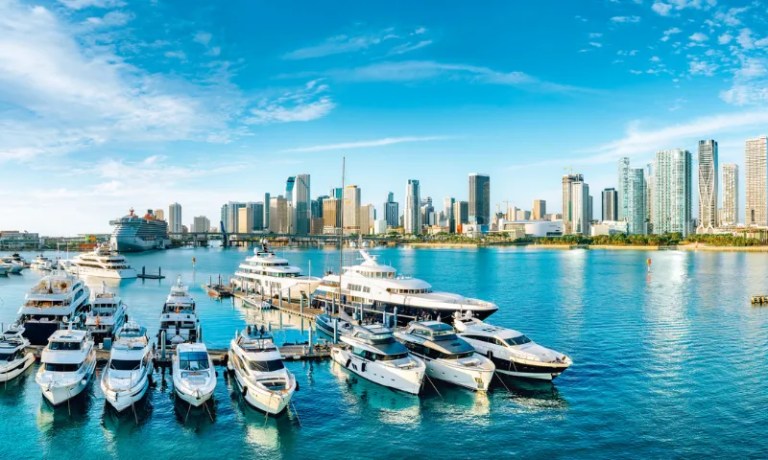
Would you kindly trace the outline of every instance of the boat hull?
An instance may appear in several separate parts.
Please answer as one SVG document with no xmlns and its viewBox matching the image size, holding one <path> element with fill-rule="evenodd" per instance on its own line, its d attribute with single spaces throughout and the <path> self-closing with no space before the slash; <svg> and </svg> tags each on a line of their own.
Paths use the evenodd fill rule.
<svg viewBox="0 0 768 460">
<path fill-rule="evenodd" d="M 13 364 L 9 365 L 4 368 L 0 369 L 0 383 L 9 381 L 19 376 L 34 363 L 35 359 L 31 353 L 27 353 L 22 360 L 19 360 Z"/>
<path fill-rule="evenodd" d="M 119 413 L 131 407 L 145 396 L 149 387 L 149 380 L 148 375 L 144 375 L 138 384 L 128 389 L 115 391 L 109 388 L 105 378 L 102 378 L 101 385 L 101 389 L 104 394 L 106 402 Z"/>
<path fill-rule="evenodd" d="M 50 383 L 42 382 L 38 379 L 38 383 L 41 387 L 43 396 L 51 405 L 56 406 L 60 405 L 71 399 L 75 398 L 85 390 L 92 379 L 95 367 L 95 359 L 93 359 L 82 378 L 71 383 L 58 385 L 53 382 Z"/>
<path fill-rule="evenodd" d="M 427 375 L 431 378 L 439 380 L 474 391 L 487 391 L 489 387 L 494 373 L 494 369 L 489 369 L 471 368 L 449 364 L 441 359 L 432 359 L 425 357 L 427 369 Z"/>
<path fill-rule="evenodd" d="M 403 392 L 418 395 L 421 391 L 424 374 L 415 372 L 389 368 L 389 367 L 365 360 L 346 349 L 338 347 L 334 347 L 331 352 L 332 359 L 346 369 L 351 372 L 374 383 Z"/>
<path fill-rule="evenodd" d="M 544 364 L 538 366 L 494 357 L 492 360 L 496 366 L 496 371 L 501 374 L 514 377 L 538 380 L 551 381 L 556 378 L 565 371 L 568 367 L 560 366 L 555 366 Z"/>
<path fill-rule="evenodd" d="M 213 391 L 214 390 L 210 390 L 210 392 L 203 392 L 203 391 L 192 394 L 182 391 L 178 387 L 174 387 L 174 391 L 176 395 L 181 401 L 185 402 L 194 407 L 200 407 L 208 401 L 212 399 Z"/>
<path fill-rule="evenodd" d="M 289 404 L 295 389 L 288 390 L 284 393 L 271 392 L 249 384 L 245 380 L 240 374 L 239 369 L 232 369 L 236 384 L 239 391 L 248 405 L 260 411 L 273 415 L 277 415 L 284 411 Z"/>
<path fill-rule="evenodd" d="M 43 322 L 33 321 L 24 322 L 24 329 L 23 336 L 28 339 L 31 345 L 47 345 L 48 340 L 53 333 L 60 328 L 60 323 L 57 321 Z"/>
</svg>

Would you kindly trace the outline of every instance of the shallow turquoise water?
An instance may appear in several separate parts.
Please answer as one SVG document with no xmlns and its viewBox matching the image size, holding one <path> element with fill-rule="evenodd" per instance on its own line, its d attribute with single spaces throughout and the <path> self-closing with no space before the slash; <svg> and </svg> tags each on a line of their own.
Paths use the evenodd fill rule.
<svg viewBox="0 0 768 460">
<path fill-rule="evenodd" d="M 570 457 L 768 457 L 768 308 L 749 306 L 749 295 L 768 292 L 768 265 L 763 254 L 618 251 L 572 251 L 515 249 L 441 250 L 382 249 L 373 251 L 405 273 L 429 280 L 435 288 L 495 301 L 501 308 L 489 321 L 522 330 L 538 342 L 571 355 L 575 364 L 552 385 L 507 381 L 510 391 L 498 385 L 487 396 L 444 386 L 419 398 L 392 392 L 351 376 L 330 362 L 288 363 L 302 387 L 294 398 L 298 413 L 271 419 L 244 406 L 232 393 L 231 383 L 220 370 L 214 421 L 193 412 L 184 424 L 185 413 L 174 408 L 170 389 L 159 384 L 152 392 L 137 424 L 131 414 L 118 418 L 106 409 L 98 385 L 92 385 L 86 398 L 71 407 L 52 409 L 44 403 L 34 380 L 35 367 L 0 392 L 0 450 L 3 458 L 76 458 L 86 454 L 95 458 L 409 458 Z M 156 331 L 160 308 L 177 273 L 182 275 L 197 299 L 207 345 L 223 348 L 248 315 L 260 315 L 230 303 L 209 300 L 200 287 L 210 275 L 231 274 L 246 253 L 238 250 L 180 249 L 129 256 L 134 267 L 155 271 L 159 265 L 169 277 L 162 281 L 127 280 L 118 286 L 133 318 Z M 0 278 L 0 322 L 13 322 L 26 290 L 40 275 L 27 271 L 20 277 Z M 282 255 L 316 275 L 339 264 L 337 251 L 287 250 Z M 284 329 L 276 338 L 292 340 L 302 333 L 298 319 L 283 317 Z M 652 273 L 646 273 L 645 258 L 653 257 Z"/>
</svg>

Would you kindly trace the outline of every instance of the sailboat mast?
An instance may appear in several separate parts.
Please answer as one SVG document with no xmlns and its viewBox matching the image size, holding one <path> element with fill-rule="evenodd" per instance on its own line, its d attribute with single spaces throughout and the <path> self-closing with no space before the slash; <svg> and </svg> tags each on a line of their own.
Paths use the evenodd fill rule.
<svg viewBox="0 0 768 460">
<path fill-rule="evenodd" d="M 341 208 L 340 224 L 339 245 L 339 284 L 338 288 L 339 296 L 339 313 L 341 312 L 342 298 L 342 283 L 343 261 L 343 244 L 344 222 L 344 204 L 345 206 L 344 198 L 345 176 L 345 158 L 343 155 L 342 160 L 342 172 L 341 201 L 342 199 Z"/>
</svg>

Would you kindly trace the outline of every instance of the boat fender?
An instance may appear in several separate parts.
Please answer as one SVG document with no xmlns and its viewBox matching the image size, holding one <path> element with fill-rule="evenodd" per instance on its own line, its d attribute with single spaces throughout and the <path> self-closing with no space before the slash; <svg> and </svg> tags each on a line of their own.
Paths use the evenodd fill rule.
<svg viewBox="0 0 768 460">
<path fill-rule="evenodd" d="M 346 368 L 349 368 L 351 361 L 351 359 L 348 359 L 345 365 Z"/>
</svg>

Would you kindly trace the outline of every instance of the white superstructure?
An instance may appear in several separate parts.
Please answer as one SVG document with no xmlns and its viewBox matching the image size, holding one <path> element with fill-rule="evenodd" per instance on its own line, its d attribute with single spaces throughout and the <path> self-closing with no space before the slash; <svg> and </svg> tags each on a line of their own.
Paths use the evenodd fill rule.
<svg viewBox="0 0 768 460">
<path fill-rule="evenodd" d="M 182 400 L 195 407 L 199 407 L 211 399 L 216 385 L 216 376 L 213 363 L 204 344 L 200 343 L 183 343 L 177 346 L 172 362 L 173 384 L 176 395 Z"/>
<path fill-rule="evenodd" d="M 29 342 L 23 335 L 24 328 L 19 325 L 13 325 L 3 332 L 0 338 L 0 382 L 6 382 L 18 376 L 33 364 L 35 360 L 34 355 L 25 349 L 29 344 Z"/>
<path fill-rule="evenodd" d="M 89 299 L 90 292 L 87 286 L 79 279 L 63 272 L 56 272 L 43 278 L 29 290 L 25 297 L 25 301 L 19 312 L 20 316 L 19 320 L 24 326 L 24 336 L 28 338 L 32 345 L 46 345 L 51 334 L 65 324 L 76 319 L 83 320 L 90 304 Z"/>
<path fill-rule="evenodd" d="M 153 364 L 153 351 L 145 328 L 134 322 L 128 321 L 118 332 L 110 354 L 110 359 L 102 374 L 101 388 L 107 402 L 119 412 L 128 408 L 143 398 L 149 387 L 154 369 Z"/>
<path fill-rule="evenodd" d="M 30 268 L 34 270 L 45 271 L 51 271 L 55 266 L 55 262 L 41 254 L 36 256 L 30 264 Z"/>
<path fill-rule="evenodd" d="M 132 268 L 124 257 L 113 250 L 107 245 L 101 245 L 91 252 L 80 254 L 73 258 L 67 269 L 70 273 L 80 276 L 83 276 L 116 279 L 129 279 L 136 278 L 137 274 L 136 270 Z"/>
<path fill-rule="evenodd" d="M 87 386 L 94 373 L 96 362 L 96 354 L 93 342 L 85 330 L 57 330 L 51 337 L 41 356 L 41 365 L 36 377 L 36 381 L 41 388 L 44 398 L 54 405 L 58 405 L 80 394 Z"/>
<path fill-rule="evenodd" d="M 169 346 L 175 346 L 184 342 L 197 342 L 198 334 L 199 321 L 196 314 L 196 305 L 194 300 L 190 295 L 188 291 L 188 287 L 184 284 L 179 276 L 176 283 L 173 285 L 164 305 L 160 320 L 160 329 L 158 333 L 158 340 L 160 340 L 160 334 L 165 332 L 166 336 L 166 344 Z"/>
<path fill-rule="evenodd" d="M 91 300 L 91 309 L 88 313 L 85 321 L 86 327 L 97 342 L 107 337 L 111 337 L 121 327 L 125 321 L 126 315 L 126 307 L 121 298 L 114 293 L 106 291 L 105 286 L 101 292 L 95 294 Z"/>
<path fill-rule="evenodd" d="M 254 255 L 245 259 L 239 266 L 230 282 L 235 288 L 248 293 L 254 293 L 276 298 L 281 296 L 285 299 L 299 300 L 303 297 L 308 297 L 320 283 L 320 278 L 301 275 L 301 269 L 295 266 L 291 266 L 288 260 L 277 256 L 267 247 L 266 243 L 262 243 L 261 247 L 254 250 Z"/>
</svg>

